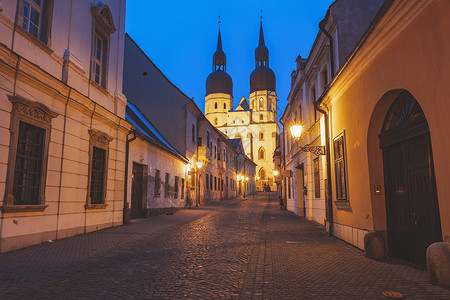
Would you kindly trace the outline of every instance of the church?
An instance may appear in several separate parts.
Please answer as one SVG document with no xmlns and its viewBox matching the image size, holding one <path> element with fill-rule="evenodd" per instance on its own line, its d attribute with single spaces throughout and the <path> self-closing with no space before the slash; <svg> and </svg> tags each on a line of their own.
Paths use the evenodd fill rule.
<svg viewBox="0 0 450 300">
<path fill-rule="evenodd" d="M 250 92 L 248 100 L 242 97 L 237 108 L 233 111 L 233 84 L 231 76 L 226 71 L 226 55 L 222 48 L 220 29 L 218 34 L 217 49 L 213 56 L 213 68 L 206 80 L 205 115 L 210 122 L 230 139 L 240 138 L 247 156 L 256 164 L 256 188 L 261 191 L 265 185 L 269 185 L 272 191 L 276 189 L 274 174 L 275 168 L 272 157 L 276 147 L 279 128 L 277 121 L 277 109 L 276 78 L 274 72 L 269 66 L 269 52 L 264 40 L 262 21 L 260 25 L 259 43 L 255 51 L 255 67 L 250 76 Z"/>
</svg>

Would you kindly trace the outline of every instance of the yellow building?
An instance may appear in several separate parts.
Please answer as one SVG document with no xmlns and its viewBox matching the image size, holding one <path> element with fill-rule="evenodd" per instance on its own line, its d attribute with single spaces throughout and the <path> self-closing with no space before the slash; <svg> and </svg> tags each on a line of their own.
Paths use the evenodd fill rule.
<svg viewBox="0 0 450 300">
<path fill-rule="evenodd" d="M 277 121 L 277 97 L 275 89 L 276 83 L 275 74 L 269 67 L 269 53 L 264 41 L 262 22 L 260 28 L 259 44 L 255 51 L 255 67 L 250 77 L 250 94 L 248 100 L 242 97 L 237 108 L 233 111 L 232 79 L 226 72 L 226 56 L 222 48 L 220 28 L 218 38 L 217 49 L 213 56 L 213 71 L 208 77 L 206 81 L 205 114 L 208 120 L 221 131 L 230 138 L 241 138 L 245 153 L 249 157 L 257 164 L 256 173 L 256 180 L 257 189 L 261 190 L 266 183 L 273 190 L 277 189 L 272 175 L 275 169 L 272 156 L 276 146 L 276 139 L 279 129 Z"/>
</svg>

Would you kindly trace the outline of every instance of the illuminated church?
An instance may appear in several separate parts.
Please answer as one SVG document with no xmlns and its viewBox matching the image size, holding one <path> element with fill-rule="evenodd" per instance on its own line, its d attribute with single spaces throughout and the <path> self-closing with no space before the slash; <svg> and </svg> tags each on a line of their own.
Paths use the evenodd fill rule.
<svg viewBox="0 0 450 300">
<path fill-rule="evenodd" d="M 210 122 L 230 139 L 241 138 L 245 153 L 257 164 L 256 173 L 256 185 L 259 190 L 268 183 L 273 191 L 276 187 L 273 173 L 275 169 L 272 157 L 275 149 L 279 127 L 277 121 L 277 108 L 276 81 L 275 74 L 269 66 L 269 52 L 264 40 L 262 22 L 260 26 L 259 44 L 255 50 L 255 67 L 250 76 L 250 91 L 249 98 L 242 97 L 237 108 L 233 111 L 233 84 L 231 76 L 226 73 L 226 56 L 222 48 L 220 29 L 218 35 L 217 49 L 213 56 L 213 69 L 206 80 L 205 115 Z"/>
</svg>

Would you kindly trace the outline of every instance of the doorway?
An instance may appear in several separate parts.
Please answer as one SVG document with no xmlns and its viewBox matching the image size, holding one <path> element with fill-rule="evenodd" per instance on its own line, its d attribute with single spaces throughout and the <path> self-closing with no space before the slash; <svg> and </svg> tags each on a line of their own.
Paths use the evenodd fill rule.
<svg viewBox="0 0 450 300">
<path fill-rule="evenodd" d="M 296 172 L 297 182 L 296 186 L 297 196 L 297 214 L 300 216 L 306 217 L 306 211 L 304 195 L 304 167 L 303 162 L 302 164 L 296 167 Z"/>
<path fill-rule="evenodd" d="M 132 181 L 131 204 L 131 219 L 135 219 L 144 217 L 143 203 L 144 189 L 144 170 L 145 166 L 134 162 L 133 163 Z"/>
<path fill-rule="evenodd" d="M 403 91 L 394 101 L 387 113 L 380 136 L 380 144 L 383 151 L 383 158 L 386 200 L 387 232 L 390 255 L 419 264 L 426 264 L 426 251 L 429 245 L 442 240 L 439 211 L 434 172 L 430 135 L 428 125 L 424 114 L 418 103 L 409 92 Z"/>
</svg>

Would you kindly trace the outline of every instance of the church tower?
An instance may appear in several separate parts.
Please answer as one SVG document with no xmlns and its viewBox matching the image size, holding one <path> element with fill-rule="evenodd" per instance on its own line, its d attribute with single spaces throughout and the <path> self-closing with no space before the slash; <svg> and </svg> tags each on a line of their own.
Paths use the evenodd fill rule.
<svg viewBox="0 0 450 300">
<path fill-rule="evenodd" d="M 222 45 L 220 27 L 219 28 L 217 45 L 217 49 L 213 56 L 213 69 L 207 78 L 206 83 L 205 112 L 206 117 L 214 126 L 224 126 L 227 122 L 228 114 L 233 108 L 233 98 L 232 93 L 233 85 L 231 77 L 226 72 L 226 55 L 222 49 Z"/>
<path fill-rule="evenodd" d="M 265 44 L 262 24 L 262 20 L 260 24 L 259 44 L 255 50 L 255 68 L 250 76 L 250 87 L 249 104 L 252 111 L 252 121 L 258 123 L 277 122 L 277 98 L 275 90 L 276 84 L 276 80 L 274 72 L 269 67 L 269 52 L 267 47 Z"/>
</svg>

